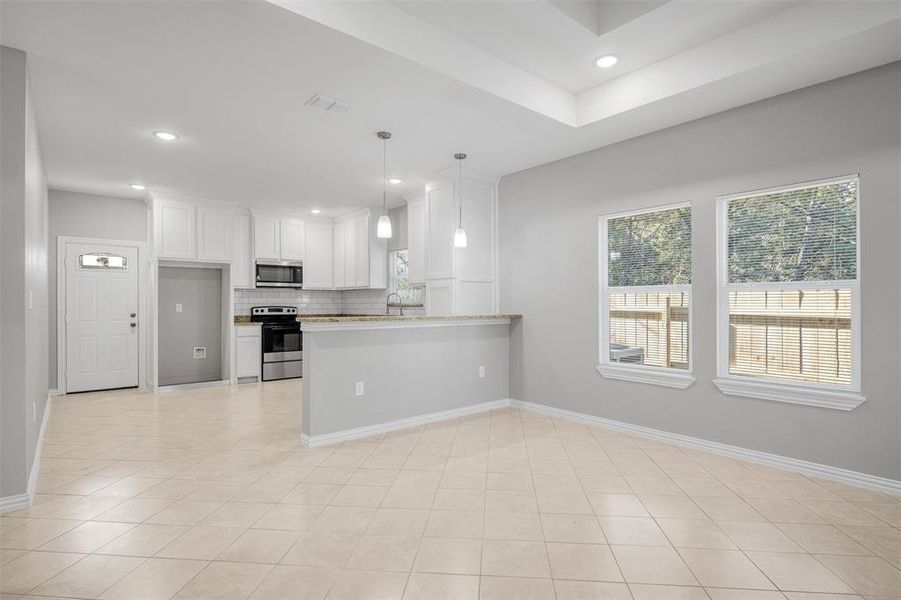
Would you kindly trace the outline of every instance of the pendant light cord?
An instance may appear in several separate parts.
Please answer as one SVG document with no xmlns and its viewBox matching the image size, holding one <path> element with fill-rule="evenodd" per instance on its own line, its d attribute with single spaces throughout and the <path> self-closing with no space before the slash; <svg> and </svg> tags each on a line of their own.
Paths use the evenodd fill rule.
<svg viewBox="0 0 901 600">
<path fill-rule="evenodd" d="M 386 192 L 387 165 L 387 160 L 386 156 L 387 152 L 387 139 L 383 139 L 383 214 L 387 215 Z"/>
<path fill-rule="evenodd" d="M 463 189 L 462 166 L 463 154 L 458 154 L 459 176 L 460 201 L 459 204 L 459 223 L 458 227 L 462 229 L 463 198 Z"/>
</svg>

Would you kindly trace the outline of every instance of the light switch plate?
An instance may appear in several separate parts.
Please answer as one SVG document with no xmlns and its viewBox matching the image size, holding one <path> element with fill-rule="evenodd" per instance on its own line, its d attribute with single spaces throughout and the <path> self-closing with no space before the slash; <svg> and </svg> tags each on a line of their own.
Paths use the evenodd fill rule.
<svg viewBox="0 0 901 600">
<path fill-rule="evenodd" d="M 486 371 L 485 366 L 479 366 L 478 371 L 478 377 L 480 378 L 484 378 L 486 373 Z"/>
<path fill-rule="evenodd" d="M 355 387 L 355 395 L 358 396 L 363 396 L 364 394 L 364 382 L 356 382 Z"/>
<path fill-rule="evenodd" d="M 183 312 L 183 305 L 180 303 L 176 303 L 175 306 L 175 310 L 178 314 L 179 313 Z"/>
</svg>

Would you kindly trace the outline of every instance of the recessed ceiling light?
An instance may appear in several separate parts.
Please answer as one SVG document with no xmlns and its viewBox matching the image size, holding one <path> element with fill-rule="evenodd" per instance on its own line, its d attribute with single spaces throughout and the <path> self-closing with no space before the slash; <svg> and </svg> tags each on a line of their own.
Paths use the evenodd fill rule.
<svg viewBox="0 0 901 600">
<path fill-rule="evenodd" d="M 387 180 L 390 184 L 394 185 L 398 185 L 402 183 L 402 179 L 396 177 L 392 177 Z"/>
<path fill-rule="evenodd" d="M 311 209 L 310 211 L 312 214 L 317 215 L 321 213 L 321 210 L 319 209 Z"/>
<path fill-rule="evenodd" d="M 179 137 L 179 135 L 173 133 L 161 131 L 155 131 L 153 134 L 155 137 L 163 141 L 169 142 L 177 140 Z"/>
<path fill-rule="evenodd" d="M 614 55 L 604 55 L 596 60 L 596 65 L 600 68 L 608 68 L 612 67 L 618 63 L 618 57 Z"/>
<path fill-rule="evenodd" d="M 134 183 L 129 185 L 131 186 L 130 187 L 135 190 L 140 191 L 146 190 L 146 186 L 142 184 Z"/>
</svg>

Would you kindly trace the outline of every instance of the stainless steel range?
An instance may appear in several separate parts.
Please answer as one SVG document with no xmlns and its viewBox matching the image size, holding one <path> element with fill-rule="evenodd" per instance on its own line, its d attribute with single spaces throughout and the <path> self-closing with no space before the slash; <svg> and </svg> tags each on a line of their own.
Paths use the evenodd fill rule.
<svg viewBox="0 0 901 600">
<path fill-rule="evenodd" d="M 300 324 L 297 320 L 298 312 L 297 307 L 275 306 L 252 307 L 251 322 L 262 322 L 262 380 L 266 381 L 302 377 L 303 342 Z"/>
</svg>

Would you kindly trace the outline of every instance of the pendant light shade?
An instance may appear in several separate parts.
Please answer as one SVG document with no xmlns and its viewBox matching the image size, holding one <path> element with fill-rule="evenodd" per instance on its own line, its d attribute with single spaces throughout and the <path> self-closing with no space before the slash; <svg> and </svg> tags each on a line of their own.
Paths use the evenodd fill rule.
<svg viewBox="0 0 901 600">
<path fill-rule="evenodd" d="M 462 227 L 458 227 L 455 231 L 454 238 L 454 247 L 459 248 L 467 248 L 467 236 L 466 231 Z"/>
<path fill-rule="evenodd" d="M 388 239 L 392 237 L 392 228 L 390 219 L 387 214 L 382 214 L 379 218 L 377 225 L 377 238 Z"/>
<path fill-rule="evenodd" d="M 463 188 L 462 161 L 468 156 L 464 153 L 458 153 L 453 157 L 458 160 L 459 170 L 459 218 L 458 225 L 454 235 L 454 248 L 467 248 L 467 235 L 462 223 L 463 205 Z"/>
<path fill-rule="evenodd" d="M 384 239 L 390 239 L 392 236 L 392 228 L 390 219 L 387 213 L 386 188 L 387 182 L 387 142 L 391 137 L 391 133 L 386 131 L 380 131 L 376 134 L 383 142 L 383 212 L 378 221 L 377 226 L 377 238 Z"/>
</svg>

